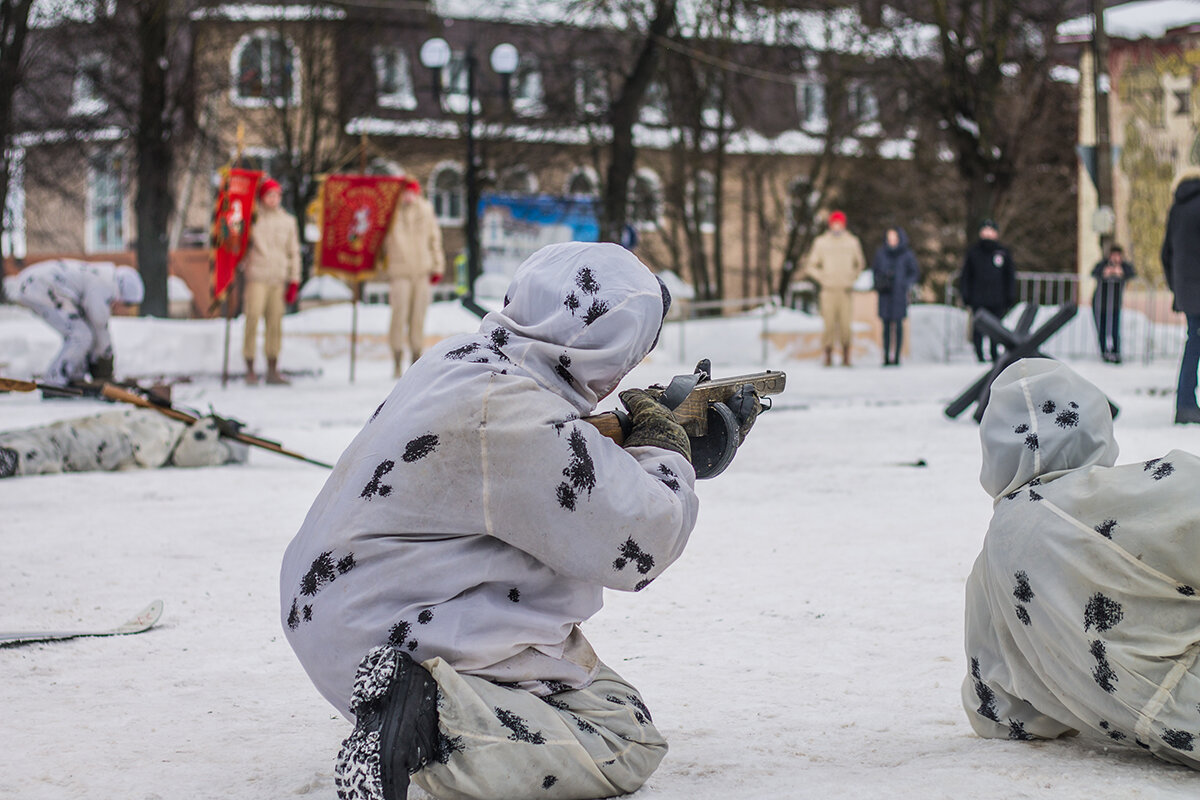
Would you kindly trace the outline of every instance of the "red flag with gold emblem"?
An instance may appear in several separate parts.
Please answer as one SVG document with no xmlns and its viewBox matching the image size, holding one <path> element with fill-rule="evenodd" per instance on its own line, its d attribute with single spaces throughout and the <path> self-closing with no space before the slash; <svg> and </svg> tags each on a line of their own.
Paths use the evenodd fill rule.
<svg viewBox="0 0 1200 800">
<path fill-rule="evenodd" d="M 248 245 L 257 189 L 264 176 L 264 172 L 234 168 L 226 171 L 215 203 L 210 234 L 210 245 L 212 253 L 212 289 L 215 304 L 223 298 L 235 275 L 237 266 L 244 254 Z"/>
<path fill-rule="evenodd" d="M 376 258 L 391 221 L 405 178 L 395 176 L 333 175 L 325 179 L 321 197 L 321 235 L 317 266 L 318 271 L 340 273 L 345 277 L 362 280 L 375 271 Z"/>
</svg>

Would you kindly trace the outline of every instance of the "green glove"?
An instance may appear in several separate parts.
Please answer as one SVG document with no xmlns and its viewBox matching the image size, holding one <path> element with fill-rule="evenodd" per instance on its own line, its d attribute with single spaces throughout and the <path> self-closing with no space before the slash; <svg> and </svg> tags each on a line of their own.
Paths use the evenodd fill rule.
<svg viewBox="0 0 1200 800">
<path fill-rule="evenodd" d="M 630 430 L 624 441 L 623 447 L 654 446 L 679 453 L 691 462 L 691 449 L 687 434 L 675 419 L 673 413 L 663 405 L 652 398 L 646 391 L 639 389 L 630 389 L 620 393 L 619 397 L 630 414 Z"/>
</svg>

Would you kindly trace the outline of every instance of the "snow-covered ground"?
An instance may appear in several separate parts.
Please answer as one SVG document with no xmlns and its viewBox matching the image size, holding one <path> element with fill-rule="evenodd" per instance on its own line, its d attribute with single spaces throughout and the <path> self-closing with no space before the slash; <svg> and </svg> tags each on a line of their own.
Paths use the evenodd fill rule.
<svg viewBox="0 0 1200 800">
<path fill-rule="evenodd" d="M 870 352 L 851 370 L 791 359 L 771 343 L 765 363 L 788 372 L 789 389 L 761 421 L 727 473 L 700 486 L 701 519 L 680 561 L 641 594 L 609 593 L 606 607 L 584 627 L 600 655 L 641 689 L 672 749 L 639 797 L 651 800 L 722 798 L 1192 798 L 1200 791 L 1200 774 L 1093 741 L 1013 742 L 980 740 L 961 710 L 963 586 L 990 517 L 990 501 L 978 484 L 979 444 L 970 412 L 951 422 L 941 409 L 982 371 L 971 359 L 938 363 L 917 353 L 899 369 L 881 369 Z M 0 481 L 0 630 L 113 625 L 157 597 L 166 603 L 161 624 L 142 635 L 0 649 L 0 797 L 28 800 L 333 797 L 333 756 L 350 727 L 312 688 L 279 630 L 277 575 L 281 554 L 328 473 L 319 467 L 254 450 L 247 466 L 34 477 Z M 287 317 L 282 365 L 302 373 L 291 387 L 220 386 L 223 322 L 120 319 L 114 323 L 119 374 L 206 374 L 175 388 L 175 402 L 245 418 L 262 434 L 317 459 L 333 461 L 393 385 L 385 347 L 386 309 L 360 307 L 356 381 L 349 383 L 347 306 Z M 1176 447 L 1200 453 L 1200 428 L 1172 426 L 1174 361 L 1111 366 L 1092 359 L 1072 363 L 1122 407 L 1116 426 L 1124 461 L 1149 459 Z M 668 329 L 659 350 L 627 379 L 626 386 L 663 381 L 708 353 L 726 376 L 764 368 L 761 319 L 694 323 Z M 22 378 L 41 368 L 57 347 L 56 335 L 25 311 L 0 305 L 0 372 Z M 109 409 L 91 401 L 44 403 L 30 395 L 0 395 L 0 430 Z M 436 306 L 428 330 L 441 335 L 474 328 L 475 320 L 452 303 Z M 945 315 L 914 314 L 912 342 L 940 342 Z M 797 314 L 770 319 L 771 332 L 813 330 L 814 321 Z M 234 323 L 232 353 L 238 366 L 240 323 Z"/>
</svg>

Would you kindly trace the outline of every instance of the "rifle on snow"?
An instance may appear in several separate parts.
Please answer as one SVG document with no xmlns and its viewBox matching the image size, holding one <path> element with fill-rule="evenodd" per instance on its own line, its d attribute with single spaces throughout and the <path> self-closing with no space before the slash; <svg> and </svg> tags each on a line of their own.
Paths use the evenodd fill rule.
<svg viewBox="0 0 1200 800">
<path fill-rule="evenodd" d="M 190 425 L 200 419 L 198 415 L 177 408 L 168 401 L 149 392 L 144 396 L 112 383 L 103 383 L 64 387 L 0 377 L 0 392 L 12 391 L 27 392 L 42 390 L 51 393 L 103 398 L 157 411 L 170 418 Z M 333 469 L 331 464 L 309 458 L 299 453 L 286 449 L 278 442 L 244 433 L 240 430 L 242 423 L 212 413 L 221 437 L 266 450 L 329 469 Z"/>
<path fill-rule="evenodd" d="M 646 392 L 669 408 L 691 440 L 694 467 L 698 478 L 713 477 L 723 471 L 731 461 L 741 441 L 739 416 L 743 416 L 742 403 L 753 403 L 751 395 L 757 395 L 758 399 L 783 392 L 786 382 L 786 373 L 773 370 L 721 379 L 711 379 L 709 362 L 706 358 L 698 365 L 695 374 L 675 376 L 667 386 L 653 385 Z M 622 411 L 611 411 L 582 418 L 597 428 L 600 433 L 618 444 L 622 444 L 628 431 L 628 416 Z M 762 411 L 771 408 L 769 403 L 762 403 Z"/>
</svg>

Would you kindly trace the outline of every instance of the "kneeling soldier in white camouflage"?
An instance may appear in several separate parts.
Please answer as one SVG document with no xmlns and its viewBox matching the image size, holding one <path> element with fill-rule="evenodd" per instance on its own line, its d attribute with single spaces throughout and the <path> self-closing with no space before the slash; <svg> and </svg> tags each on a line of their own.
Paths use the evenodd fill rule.
<svg viewBox="0 0 1200 800">
<path fill-rule="evenodd" d="M 982 484 L 994 500 L 994 516 L 966 587 L 966 652 L 968 668 L 961 695 L 971 724 L 981 737 L 1021 740 L 1055 738 L 1081 731 L 1110 745 L 1141 748 L 1166 761 L 1200 769 L 1200 663 L 1200 505 L 1197 501 L 1200 457 L 1177 450 L 1144 462 L 1114 467 L 1118 451 L 1109 404 L 1101 391 L 1063 365 L 1047 359 L 1023 359 L 1008 367 L 994 382 L 980 429 L 983 448 Z"/>
<path fill-rule="evenodd" d="M 95 382 L 113 378 L 114 355 L 108 325 L 113 310 L 118 304 L 137 305 L 144 299 L 144 283 L 135 268 L 104 262 L 95 263 L 66 259 L 38 263 L 23 270 L 17 277 L 14 301 L 31 309 L 63 337 L 62 347 L 43 375 L 43 383 L 61 386 L 85 380 L 89 374 Z"/>
<path fill-rule="evenodd" d="M 339 753 L 335 777 L 340 798 L 404 799 L 410 778 L 438 798 L 598 798 L 633 792 L 656 768 L 668 749 L 638 691 L 600 661 L 578 626 L 601 608 L 604 587 L 637 592 L 682 554 L 698 512 L 688 437 L 666 410 L 640 389 L 621 392 L 632 426 L 622 447 L 582 420 L 655 345 L 671 298 L 638 258 L 616 245 L 577 243 L 544 247 L 518 269 L 501 310 L 486 315 L 477 333 L 444 340 L 411 368 L 345 452 L 285 555 L 281 578 L 283 624 L 287 637 L 318 690 L 356 726 Z"/>
</svg>

